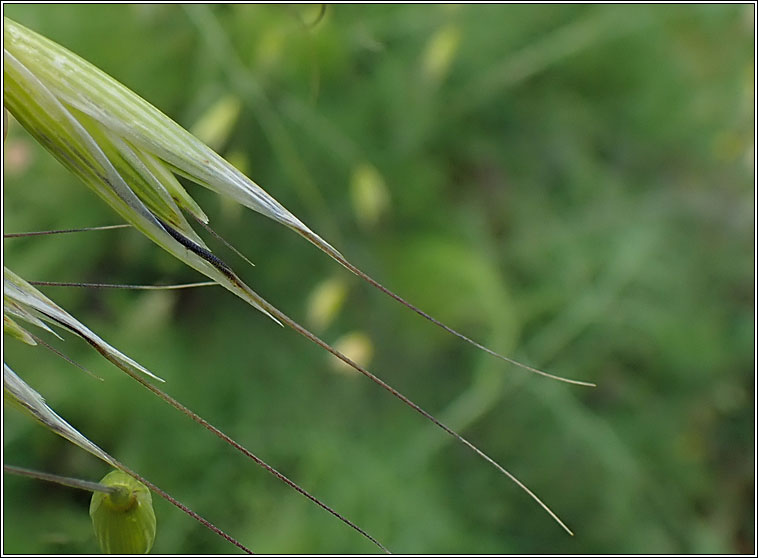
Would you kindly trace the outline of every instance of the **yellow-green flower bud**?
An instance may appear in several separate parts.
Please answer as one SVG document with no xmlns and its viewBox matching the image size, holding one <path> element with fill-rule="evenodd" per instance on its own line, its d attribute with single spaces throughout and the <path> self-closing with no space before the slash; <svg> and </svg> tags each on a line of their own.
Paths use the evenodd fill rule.
<svg viewBox="0 0 758 558">
<path fill-rule="evenodd" d="M 152 548 L 156 533 L 156 520 L 152 504 L 151 493 L 147 487 L 122 471 L 114 470 L 105 476 L 99 483 L 117 488 L 114 493 L 94 492 L 91 502 L 90 512 L 96 537 L 102 551 L 109 554 L 145 554 Z"/>
</svg>

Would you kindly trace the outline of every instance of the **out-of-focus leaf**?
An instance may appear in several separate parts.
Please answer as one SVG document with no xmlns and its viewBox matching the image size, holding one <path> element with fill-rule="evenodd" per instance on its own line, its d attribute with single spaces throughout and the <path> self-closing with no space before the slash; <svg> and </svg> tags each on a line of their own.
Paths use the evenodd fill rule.
<svg viewBox="0 0 758 558">
<path fill-rule="evenodd" d="M 373 343 L 367 334 L 361 331 L 355 331 L 346 334 L 337 339 L 333 345 L 336 349 L 361 366 L 366 367 L 370 364 L 374 351 L 374 347 Z M 354 369 L 341 360 L 331 355 L 329 359 L 335 371 L 352 375 L 358 374 Z"/>
<path fill-rule="evenodd" d="M 191 133 L 204 142 L 213 150 L 219 150 L 227 140 L 239 116 L 242 106 L 240 99 L 237 96 L 229 94 L 224 96 L 216 101 L 200 118 L 190 129 Z"/>
<path fill-rule="evenodd" d="M 423 55 L 422 66 L 423 73 L 429 78 L 434 81 L 439 81 L 445 77 L 456 54 L 461 37 L 461 31 L 457 26 L 450 24 L 438 30 L 429 40 Z"/>
<path fill-rule="evenodd" d="M 345 300 L 347 293 L 347 286 L 343 280 L 336 277 L 334 277 L 318 283 L 309 296 L 306 304 L 308 321 L 316 330 L 322 330 L 330 325 L 339 312 Z"/>
<path fill-rule="evenodd" d="M 380 173 L 373 165 L 366 163 L 361 163 L 353 171 L 350 184 L 350 191 L 355 213 L 359 223 L 365 227 L 370 227 L 376 224 L 379 219 L 388 209 L 390 202 L 390 194 Z"/>
</svg>

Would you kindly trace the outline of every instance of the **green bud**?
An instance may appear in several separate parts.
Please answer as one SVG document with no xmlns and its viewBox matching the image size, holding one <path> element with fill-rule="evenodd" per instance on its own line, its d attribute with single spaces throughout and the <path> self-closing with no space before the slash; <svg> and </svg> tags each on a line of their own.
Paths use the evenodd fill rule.
<svg viewBox="0 0 758 558">
<path fill-rule="evenodd" d="M 147 487 L 122 471 L 114 470 L 105 476 L 99 483 L 118 489 L 113 493 L 94 492 L 91 502 L 90 512 L 96 537 L 102 551 L 109 554 L 147 554 L 153 546 L 156 533 L 156 520 L 152 504 L 151 493 Z"/>
</svg>

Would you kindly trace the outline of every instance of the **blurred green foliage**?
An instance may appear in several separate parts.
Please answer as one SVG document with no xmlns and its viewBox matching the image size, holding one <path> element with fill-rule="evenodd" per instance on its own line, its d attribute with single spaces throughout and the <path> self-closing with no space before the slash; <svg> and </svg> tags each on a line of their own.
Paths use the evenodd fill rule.
<svg viewBox="0 0 758 558">
<path fill-rule="evenodd" d="M 325 353 L 292 332 L 278 327 L 220 288 L 166 293 L 48 288 L 44 291 L 110 342 L 167 380 L 166 390 L 399 553 L 754 553 L 754 109 L 753 6 L 332 5 L 318 22 L 319 6 L 4 5 L 6 15 L 62 44 L 122 81 L 186 127 L 199 125 L 227 157 L 363 269 L 428 312 L 500 351 L 560 375 L 597 382 L 597 389 L 567 386 L 536 377 L 476 352 L 355 279 L 295 235 L 196 186 L 188 186 L 216 229 L 258 264 L 251 269 L 218 244 L 211 244 L 257 291 L 298 320 L 307 319 L 312 294 L 327 280 L 347 290 L 315 324 L 328 342 L 357 330 L 373 344 L 372 370 L 488 452 L 539 494 L 577 533 L 569 538 L 513 484 L 366 379 L 337 371 Z M 99 383 L 48 352 L 8 341 L 4 357 L 54 408 L 93 441 L 259 553 L 364 553 L 375 547 L 152 396 L 68 334 L 57 347 L 106 379 Z M 4 241 L 5 263 L 28 280 L 166 283 L 200 279 L 131 229 Z M 12 122 L 5 148 L 3 221 L 5 232 L 110 224 L 117 218 Z M 84 494 L 24 479 L 4 478 L 4 553 L 88 553 L 96 551 Z M 101 463 L 10 410 L 3 421 L 5 462 L 93 480 L 105 473 Z M 156 553 L 227 553 L 235 549 L 158 498 Z"/>
</svg>

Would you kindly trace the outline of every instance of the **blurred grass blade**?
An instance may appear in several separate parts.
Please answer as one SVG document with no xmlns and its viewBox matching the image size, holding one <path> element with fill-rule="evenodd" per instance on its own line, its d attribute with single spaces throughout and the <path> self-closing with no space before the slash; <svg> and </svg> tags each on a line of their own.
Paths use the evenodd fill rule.
<svg viewBox="0 0 758 558">
<path fill-rule="evenodd" d="M 237 121 L 242 108 L 242 104 L 239 98 L 233 95 L 225 95 L 213 104 L 190 129 L 191 133 L 207 145 L 214 150 L 219 150 L 228 139 Z"/>
</svg>

